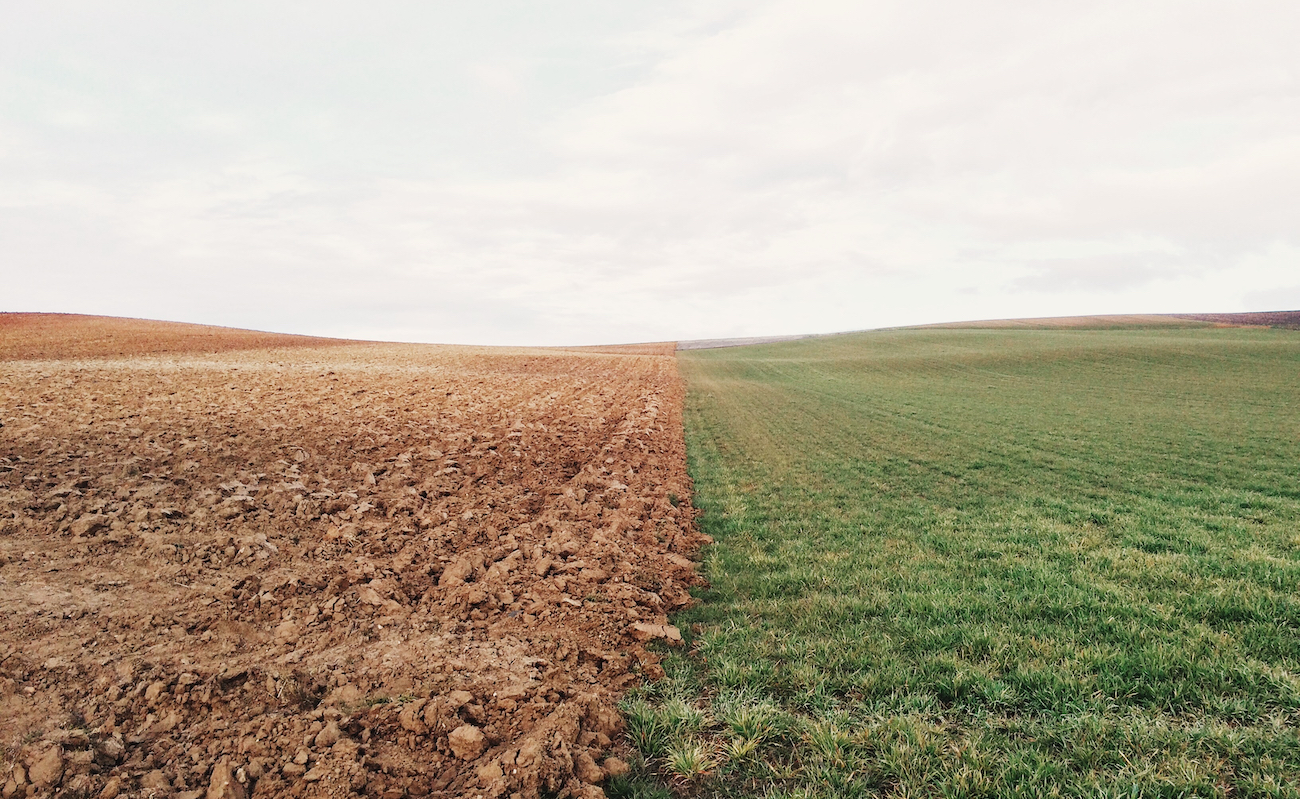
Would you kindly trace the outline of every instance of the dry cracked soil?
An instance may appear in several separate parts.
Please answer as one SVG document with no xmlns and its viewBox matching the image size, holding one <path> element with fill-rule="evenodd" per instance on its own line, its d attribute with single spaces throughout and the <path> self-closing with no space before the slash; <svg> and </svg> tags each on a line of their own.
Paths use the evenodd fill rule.
<svg viewBox="0 0 1300 799">
<path fill-rule="evenodd" d="M 661 674 L 656 651 L 681 639 L 665 615 L 690 603 L 700 536 L 693 523 L 681 425 L 683 391 L 670 345 L 580 350 L 498 349 L 342 342 L 164 323 L 7 313 L 0 317 L 0 776 L 4 796 L 238 798 L 261 796 L 598 797 L 604 780 L 626 768 L 617 700 L 626 687 Z"/>
</svg>

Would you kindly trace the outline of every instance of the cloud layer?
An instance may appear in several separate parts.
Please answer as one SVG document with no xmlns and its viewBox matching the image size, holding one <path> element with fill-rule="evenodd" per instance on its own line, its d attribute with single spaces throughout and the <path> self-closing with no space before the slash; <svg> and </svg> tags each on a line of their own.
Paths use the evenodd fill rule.
<svg viewBox="0 0 1300 799">
<path fill-rule="evenodd" d="M 110 11 L 101 5 L 13 4 L 0 13 L 0 262 L 7 310 L 63 310 L 179 319 L 298 332 L 470 343 L 583 343 L 827 331 L 956 319 L 1090 313 L 1269 309 L 1300 306 L 1300 88 L 1300 7 L 1285 3 L 802 2 L 658 5 L 651 11 L 570 2 L 540 11 L 501 1 L 454 12 L 428 5 L 221 4 L 217 10 L 137 3 Z"/>
</svg>

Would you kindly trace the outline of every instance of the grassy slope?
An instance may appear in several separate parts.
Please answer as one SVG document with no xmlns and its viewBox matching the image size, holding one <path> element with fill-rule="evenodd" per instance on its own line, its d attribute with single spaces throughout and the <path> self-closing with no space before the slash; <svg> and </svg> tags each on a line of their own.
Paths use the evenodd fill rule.
<svg viewBox="0 0 1300 799">
<path fill-rule="evenodd" d="M 810 791 L 815 795 L 1036 795 L 1300 795 L 1300 488 L 1300 335 L 1284 331 L 1194 328 L 1134 330 L 903 330 L 684 355 L 680 363 L 689 383 L 688 446 L 704 530 L 717 538 L 706 565 L 714 587 L 681 622 L 700 624 L 693 655 L 669 661 L 670 678 L 630 705 L 631 725 L 659 774 L 712 772 L 685 787 L 705 793 Z M 703 763 L 692 764 L 690 741 L 704 741 Z"/>
</svg>

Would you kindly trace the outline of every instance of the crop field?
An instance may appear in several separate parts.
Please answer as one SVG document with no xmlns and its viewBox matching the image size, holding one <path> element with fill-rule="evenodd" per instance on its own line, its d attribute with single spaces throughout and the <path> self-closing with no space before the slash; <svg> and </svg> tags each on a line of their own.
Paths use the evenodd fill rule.
<svg viewBox="0 0 1300 799">
<path fill-rule="evenodd" d="M 652 641 L 677 636 L 666 615 L 690 603 L 699 538 L 692 521 L 681 424 L 683 390 L 670 345 L 578 351 L 351 343 L 129 320 L 13 314 L 0 316 L 0 782 L 4 796 L 244 798 L 249 796 L 600 797 L 602 784 L 628 769 L 617 701 L 627 687 L 663 674 Z"/>
<path fill-rule="evenodd" d="M 645 758 L 635 778 L 620 784 L 623 795 L 774 796 L 1298 796 L 1300 788 L 1300 334 L 1286 330 L 1221 328 L 1187 321 L 1158 327 L 924 329 L 872 332 L 753 347 L 678 353 L 687 386 L 687 448 L 701 530 L 717 540 L 706 552 L 702 603 L 676 616 L 690 647 L 665 659 L 666 680 L 636 689 L 624 703 L 629 736 Z"/>
</svg>

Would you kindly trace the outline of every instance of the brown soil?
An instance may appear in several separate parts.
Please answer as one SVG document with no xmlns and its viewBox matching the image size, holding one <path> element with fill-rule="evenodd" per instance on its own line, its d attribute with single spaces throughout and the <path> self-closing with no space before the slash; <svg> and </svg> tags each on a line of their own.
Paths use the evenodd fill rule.
<svg viewBox="0 0 1300 799">
<path fill-rule="evenodd" d="M 15 353 L 65 351 L 36 324 L 21 336 L 11 319 L 2 324 L 9 359 L 0 363 L 0 753 L 2 795 L 233 797 L 250 796 L 600 796 L 602 780 L 623 768 L 616 700 L 628 686 L 662 673 L 650 642 L 676 635 L 665 614 L 692 602 L 687 588 L 700 582 L 690 560 L 702 542 L 692 523 L 681 427 L 682 387 L 672 355 L 363 344 L 240 350 L 250 333 L 191 339 L 192 349 L 220 354 L 183 354 L 175 338 L 134 338 L 138 352 L 161 346 L 171 354 L 105 358 L 82 342 L 69 349 L 82 359 L 14 360 Z M 139 328 L 109 336 L 111 352 Z"/>
<path fill-rule="evenodd" d="M 635 355 L 639 354 L 646 355 L 673 355 L 677 348 L 676 342 L 659 342 L 634 344 L 589 346 L 566 348 L 567 351 L 598 353 Z"/>
<path fill-rule="evenodd" d="M 69 314 L 31 313 L 0 313 L 0 360 L 105 357 L 169 353 L 211 353 L 272 347 L 316 347 L 343 344 L 341 340 L 281 334 L 181 323 Z"/>
<path fill-rule="evenodd" d="M 1292 329 L 1300 329 L 1300 311 L 1277 311 L 1275 312 L 1262 312 L 1219 314 L 1191 314 L 1179 315 L 1181 318 L 1209 322 L 1222 325 L 1239 326 L 1262 326 Z"/>
</svg>

